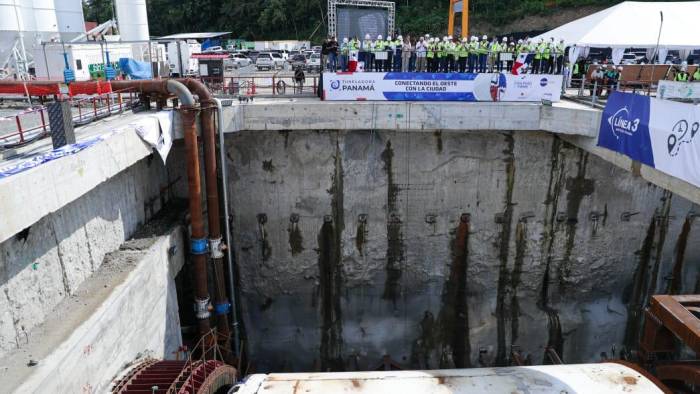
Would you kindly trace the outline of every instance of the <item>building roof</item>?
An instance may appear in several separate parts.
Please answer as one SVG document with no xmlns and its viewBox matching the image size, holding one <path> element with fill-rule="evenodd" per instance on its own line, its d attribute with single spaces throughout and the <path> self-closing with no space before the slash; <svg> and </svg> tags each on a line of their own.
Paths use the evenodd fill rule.
<svg viewBox="0 0 700 394">
<path fill-rule="evenodd" d="M 161 37 L 157 38 L 160 40 L 181 39 L 205 39 L 223 36 L 232 33 L 230 32 L 197 32 L 193 33 L 180 33 Z"/>
</svg>

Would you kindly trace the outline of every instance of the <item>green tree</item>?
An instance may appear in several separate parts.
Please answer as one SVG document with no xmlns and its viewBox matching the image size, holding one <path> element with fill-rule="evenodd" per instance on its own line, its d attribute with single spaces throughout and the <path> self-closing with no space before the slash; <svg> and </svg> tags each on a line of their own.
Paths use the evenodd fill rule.
<svg viewBox="0 0 700 394">
<path fill-rule="evenodd" d="M 106 22 L 113 18 L 113 5 L 112 0 L 83 0 L 82 4 L 83 8 L 84 17 L 85 21 L 93 21 L 99 24 Z"/>
</svg>

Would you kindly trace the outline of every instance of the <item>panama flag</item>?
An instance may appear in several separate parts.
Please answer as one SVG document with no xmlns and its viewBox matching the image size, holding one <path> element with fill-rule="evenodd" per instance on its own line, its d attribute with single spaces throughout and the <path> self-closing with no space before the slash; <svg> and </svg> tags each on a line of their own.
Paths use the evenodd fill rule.
<svg viewBox="0 0 700 394">
<path fill-rule="evenodd" d="M 528 57 L 528 53 L 524 52 L 519 54 L 517 58 L 514 62 L 511 72 L 514 75 L 519 75 L 521 70 L 526 63 L 527 57 Z"/>
</svg>

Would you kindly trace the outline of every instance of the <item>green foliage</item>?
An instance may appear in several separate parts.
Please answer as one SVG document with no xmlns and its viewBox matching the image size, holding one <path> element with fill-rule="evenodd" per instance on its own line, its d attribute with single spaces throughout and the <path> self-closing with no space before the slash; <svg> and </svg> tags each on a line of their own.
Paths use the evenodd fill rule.
<svg viewBox="0 0 700 394">
<path fill-rule="evenodd" d="M 82 1 L 84 17 L 85 21 L 97 22 L 99 24 L 106 22 L 113 18 L 113 13 L 112 0 L 84 0 Z"/>
<path fill-rule="evenodd" d="M 294 39 L 320 41 L 326 33 L 327 0 L 147 0 L 150 31 L 153 37 L 182 32 L 217 31 L 232 31 L 232 36 L 251 40 L 274 39 Z M 621 0 L 470 0 L 470 19 L 484 21 L 493 26 L 499 26 L 530 15 L 549 15 L 563 9 L 587 6 L 606 6 L 616 4 Z M 394 0 L 397 6 L 397 27 L 405 34 L 444 34 L 447 28 L 449 0 Z M 96 20 L 101 23 L 112 17 L 112 0 L 83 0 L 86 20 Z"/>
</svg>

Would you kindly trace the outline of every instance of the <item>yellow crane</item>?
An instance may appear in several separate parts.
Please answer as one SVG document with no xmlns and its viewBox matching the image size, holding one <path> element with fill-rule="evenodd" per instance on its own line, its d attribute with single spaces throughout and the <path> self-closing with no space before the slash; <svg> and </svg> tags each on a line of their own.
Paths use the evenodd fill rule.
<svg viewBox="0 0 700 394">
<path fill-rule="evenodd" d="M 468 37 L 468 28 L 469 0 L 450 0 L 450 5 L 448 27 L 448 35 L 454 36 L 455 23 L 456 15 L 461 12 L 461 37 L 464 38 Z"/>
</svg>

